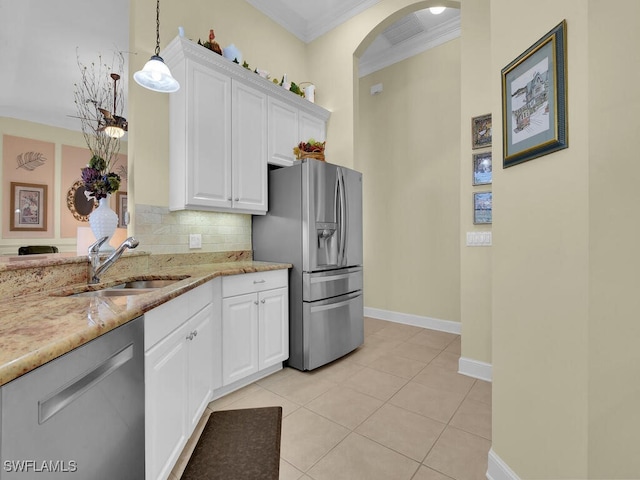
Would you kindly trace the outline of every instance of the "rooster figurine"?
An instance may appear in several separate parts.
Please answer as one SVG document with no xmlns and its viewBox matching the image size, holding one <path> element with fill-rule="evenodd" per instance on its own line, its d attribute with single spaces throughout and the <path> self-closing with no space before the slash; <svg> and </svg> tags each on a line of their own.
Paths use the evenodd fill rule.
<svg viewBox="0 0 640 480">
<path fill-rule="evenodd" d="M 210 28 L 209 37 L 209 48 L 220 55 L 222 55 L 222 50 L 218 43 L 215 41 L 215 37 L 214 30 Z"/>
</svg>

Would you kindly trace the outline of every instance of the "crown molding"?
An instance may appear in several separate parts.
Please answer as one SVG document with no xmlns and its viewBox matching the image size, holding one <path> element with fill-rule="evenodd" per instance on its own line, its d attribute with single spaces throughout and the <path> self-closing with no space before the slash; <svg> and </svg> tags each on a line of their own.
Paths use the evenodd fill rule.
<svg viewBox="0 0 640 480">
<path fill-rule="evenodd" d="M 342 8 L 337 11 L 335 8 L 326 9 L 324 14 L 314 18 L 313 22 L 307 21 L 299 15 L 286 7 L 282 2 L 273 2 L 269 0 L 245 0 L 251 5 L 297 37 L 303 42 L 308 43 L 314 40 L 355 16 L 371 7 L 381 0 L 347 1 L 342 2 Z"/>
</svg>

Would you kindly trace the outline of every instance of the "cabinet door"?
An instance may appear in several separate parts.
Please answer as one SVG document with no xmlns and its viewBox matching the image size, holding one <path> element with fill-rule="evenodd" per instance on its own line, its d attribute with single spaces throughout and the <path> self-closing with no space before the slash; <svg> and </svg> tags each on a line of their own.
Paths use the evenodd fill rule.
<svg viewBox="0 0 640 480">
<path fill-rule="evenodd" d="M 146 480 L 166 479 L 185 445 L 189 434 L 187 429 L 188 361 L 187 344 L 185 340 L 190 325 L 185 324 L 148 351 L 145 355 L 145 434 L 146 444 L 145 448 Z"/>
<path fill-rule="evenodd" d="M 189 432 L 193 431 L 212 396 L 213 355 L 212 342 L 212 331 L 213 309 L 210 304 L 192 317 L 188 324 L 188 328 L 185 338 L 188 348 L 189 367 L 188 410 Z"/>
<path fill-rule="evenodd" d="M 300 112 L 299 117 L 299 131 L 300 141 L 306 141 L 311 138 L 321 142 L 326 140 L 326 123 L 324 121 L 304 112 Z"/>
<path fill-rule="evenodd" d="M 283 361 L 288 358 L 289 340 L 288 297 L 288 288 L 284 287 L 259 293 L 259 342 L 259 368 L 262 369 Z"/>
<path fill-rule="evenodd" d="M 233 208 L 254 213 L 263 213 L 267 211 L 267 99 L 266 95 L 250 87 L 235 81 L 232 84 L 232 200 Z"/>
<path fill-rule="evenodd" d="M 223 355 L 222 361 L 223 381 L 223 387 L 258 371 L 258 294 L 253 294 L 240 295 L 223 299 L 222 329 Z"/>
<path fill-rule="evenodd" d="M 187 123 L 185 132 L 187 136 L 185 148 L 186 176 L 187 185 L 186 202 L 191 205 L 210 207 L 231 207 L 231 163 L 232 159 L 231 140 L 231 82 L 230 78 L 205 67 L 195 62 L 190 62 L 189 77 L 187 84 Z"/>
<path fill-rule="evenodd" d="M 268 162 L 275 165 L 284 166 L 292 165 L 296 158 L 293 153 L 293 149 L 301 140 L 298 135 L 298 109 L 295 107 L 272 98 L 269 98 L 268 127 L 268 145 L 269 151 Z"/>
</svg>

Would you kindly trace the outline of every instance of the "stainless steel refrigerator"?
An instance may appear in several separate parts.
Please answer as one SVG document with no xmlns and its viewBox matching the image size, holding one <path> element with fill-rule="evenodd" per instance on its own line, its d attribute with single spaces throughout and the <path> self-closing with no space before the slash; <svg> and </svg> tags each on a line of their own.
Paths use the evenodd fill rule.
<svg viewBox="0 0 640 480">
<path fill-rule="evenodd" d="M 364 341 L 363 312 L 362 193 L 362 174 L 347 168 L 311 159 L 305 159 L 292 166 L 274 169 L 269 172 L 269 209 L 266 216 L 253 216 L 252 234 L 254 260 L 259 260 L 291 263 L 289 299 L 290 331 L 290 353 L 288 365 L 301 370 L 312 370 L 345 355 L 360 346 Z"/>
</svg>

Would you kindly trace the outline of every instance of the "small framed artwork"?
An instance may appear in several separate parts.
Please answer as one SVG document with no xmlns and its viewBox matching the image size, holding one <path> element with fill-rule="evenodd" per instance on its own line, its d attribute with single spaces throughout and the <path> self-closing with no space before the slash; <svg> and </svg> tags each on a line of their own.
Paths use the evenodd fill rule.
<svg viewBox="0 0 640 480">
<path fill-rule="evenodd" d="M 128 197 L 127 192 L 118 191 L 116 194 L 116 205 L 118 217 L 118 228 L 126 228 L 128 223 Z"/>
<path fill-rule="evenodd" d="M 564 20 L 508 65 L 502 69 L 503 169 L 568 147 L 567 118 L 566 22 Z"/>
<path fill-rule="evenodd" d="M 473 186 L 492 184 L 492 153 L 490 152 L 473 154 Z"/>
<path fill-rule="evenodd" d="M 477 149 L 492 146 L 492 121 L 491 114 L 486 114 L 484 115 L 472 118 L 472 149 Z"/>
<path fill-rule="evenodd" d="M 474 219 L 473 224 L 492 224 L 492 192 L 488 191 L 486 192 L 477 192 L 473 193 Z"/>
<path fill-rule="evenodd" d="M 11 190 L 10 213 L 10 231 L 47 231 L 47 185 L 41 184 L 34 184 L 11 182 L 10 185 Z"/>
</svg>

